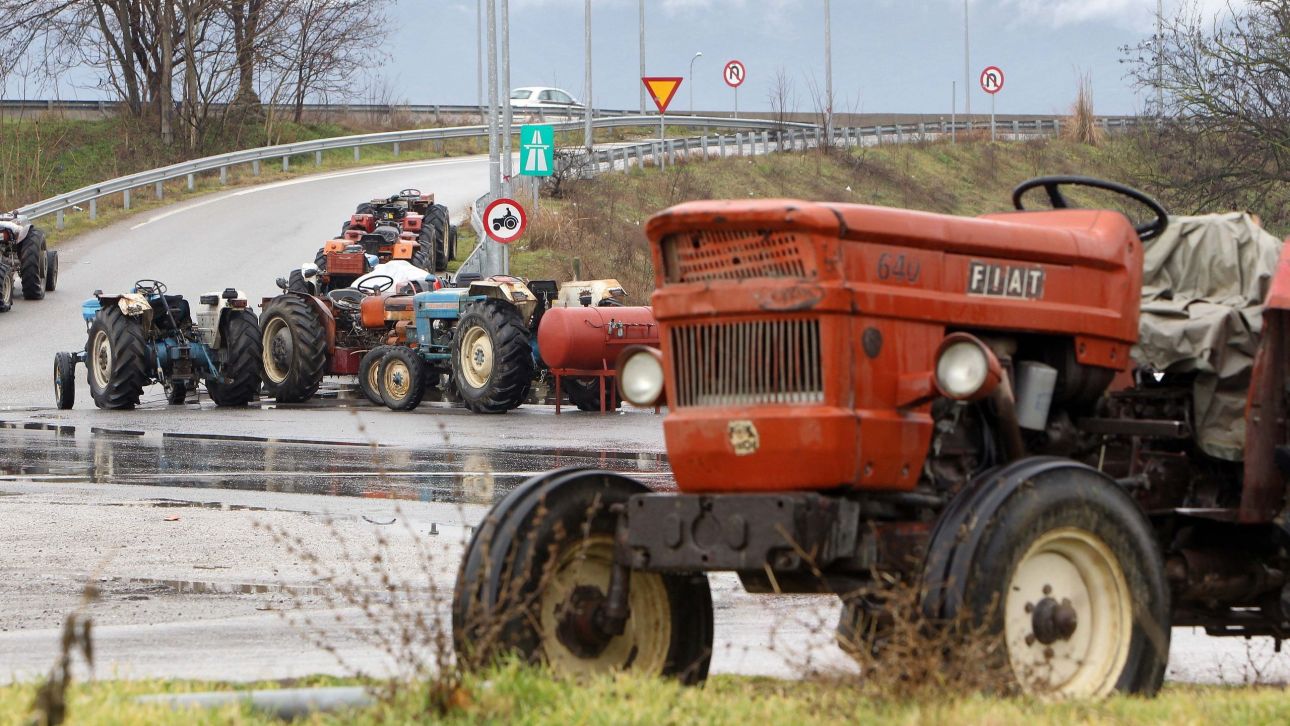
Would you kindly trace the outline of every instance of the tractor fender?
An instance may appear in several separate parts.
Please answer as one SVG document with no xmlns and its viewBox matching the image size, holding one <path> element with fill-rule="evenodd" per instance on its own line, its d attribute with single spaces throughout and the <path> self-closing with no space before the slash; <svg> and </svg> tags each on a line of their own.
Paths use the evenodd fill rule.
<svg viewBox="0 0 1290 726">
<path fill-rule="evenodd" d="M 329 362 L 334 354 L 336 346 L 336 324 L 335 317 L 330 308 L 318 297 L 300 293 L 285 293 L 295 295 L 306 301 L 317 314 L 325 332 L 327 356 Z"/>
<path fill-rule="evenodd" d="M 979 475 L 954 497 L 938 519 L 929 538 L 922 571 L 921 596 L 923 615 L 937 620 L 957 612 L 963 603 L 956 601 L 962 590 L 948 585 L 966 581 L 977 550 L 986 535 L 987 524 L 1011 496 L 1041 475 L 1062 470 L 1071 470 L 1115 486 L 1114 480 L 1090 466 L 1062 457 L 1038 456 L 1020 459 L 1010 463 L 992 468 Z"/>
<path fill-rule="evenodd" d="M 115 304 L 127 317 L 143 317 L 145 325 L 151 322 L 152 308 L 144 295 L 137 293 L 125 293 L 117 295 L 100 295 L 96 297 L 100 308 Z M 83 310 L 87 309 L 84 304 Z"/>
</svg>

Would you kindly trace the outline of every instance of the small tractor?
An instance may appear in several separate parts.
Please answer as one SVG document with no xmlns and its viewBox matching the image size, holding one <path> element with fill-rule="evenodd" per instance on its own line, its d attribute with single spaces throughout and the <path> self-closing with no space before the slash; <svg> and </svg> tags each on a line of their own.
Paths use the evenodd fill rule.
<svg viewBox="0 0 1290 726">
<path fill-rule="evenodd" d="M 1263 246 L 1266 273 L 1229 276 L 1252 281 L 1263 323 L 1238 326 L 1251 366 L 1223 425 L 1214 428 L 1197 415 L 1212 408 L 1213 391 L 1196 384 L 1205 373 L 1179 335 L 1162 339 L 1177 354 L 1169 365 L 1142 364 L 1136 349 L 1157 345 L 1147 319 L 1170 326 L 1206 310 L 1232 320 L 1221 304 L 1178 313 L 1173 282 L 1145 305 L 1144 270 L 1175 254 L 1166 273 L 1210 278 L 1212 246 L 1150 247 L 1178 233 L 1160 204 L 1136 189 L 1083 177 L 1046 177 L 1025 182 L 1014 191 L 1015 212 L 968 218 L 870 206 L 779 200 L 698 201 L 669 208 L 647 222 L 658 282 L 653 301 L 662 347 L 625 351 L 619 365 L 622 395 L 640 406 L 666 398 L 664 434 L 678 492 L 656 492 L 619 473 L 567 468 L 531 478 L 495 505 L 471 539 L 459 572 L 453 606 L 455 646 L 469 663 L 514 653 L 570 674 L 630 669 L 700 683 L 712 658 L 713 606 L 706 572 L 733 571 L 750 593 L 836 593 L 843 601 L 839 637 L 880 656 L 894 618 L 890 582 L 909 584 L 923 627 L 986 637 L 993 663 L 1023 691 L 1057 697 L 1099 697 L 1115 692 L 1154 694 L 1163 683 L 1172 626 L 1203 627 L 1212 636 L 1290 638 L 1287 385 L 1290 369 L 1290 246 Z M 1076 208 L 1069 200 L 1097 193 L 1118 197 L 1115 208 Z M 1206 435 L 1234 438 L 1232 457 L 1208 454 Z M 1145 210 L 1137 224 L 1117 210 L 1122 205 Z M 1229 257 L 1239 271 L 1250 258 L 1244 246 Z"/>
<path fill-rule="evenodd" d="M 504 413 L 521 405 L 528 397 L 532 384 L 547 371 L 538 342 L 548 315 L 562 316 L 566 308 L 590 306 L 614 307 L 640 319 L 649 318 L 648 308 L 622 308 L 627 293 L 616 280 L 579 281 L 561 284 L 551 281 L 527 281 L 507 276 L 497 276 L 470 282 L 467 287 L 455 287 L 420 293 L 411 298 L 411 322 L 398 325 L 394 345 L 370 351 L 371 365 L 364 385 L 373 388 L 385 405 L 394 410 L 410 410 L 420 404 L 426 386 L 436 382 L 474 413 Z M 600 391 L 592 379 L 574 376 L 567 381 L 566 393 L 581 410 L 598 410 L 602 404 Z M 588 339 L 558 335 L 562 359 L 577 358 L 573 350 Z M 593 343 L 597 351 L 605 345 L 603 333 Z M 563 320 L 562 331 L 573 329 L 572 321 Z M 608 407 L 617 407 L 617 396 L 610 396 Z"/>
<path fill-rule="evenodd" d="M 19 283 L 24 298 L 28 300 L 42 300 L 45 293 L 55 290 L 58 274 L 58 252 L 47 249 L 44 233 L 25 218 L 13 213 L 0 214 L 0 313 L 11 310 L 15 285 Z"/>
<path fill-rule="evenodd" d="M 168 295 L 166 286 L 158 280 L 138 279 L 130 293 L 109 296 L 99 291 L 82 305 L 82 316 L 89 330 L 83 351 L 56 353 L 54 367 L 55 400 L 59 409 L 71 409 L 75 402 L 75 363 L 86 364 L 88 383 L 95 405 L 104 409 L 132 409 L 139 403 L 144 387 L 158 381 L 163 385 L 168 403 L 181 404 L 197 393 L 199 382 L 204 382 L 211 399 L 219 406 L 242 407 L 256 399 L 260 390 L 259 361 L 261 357 L 259 325 L 244 293 L 232 288 L 200 296 L 194 320 L 192 305 L 181 295 Z"/>
<path fill-rule="evenodd" d="M 342 225 L 339 237 L 320 248 L 314 262 L 320 270 L 333 271 L 333 256 L 356 244 L 383 263 L 394 258 L 407 260 L 417 267 L 432 272 L 446 271 L 448 261 L 455 258 L 457 231 L 450 223 L 448 209 L 443 205 L 435 203 L 433 194 L 422 194 L 418 189 L 406 189 L 390 197 L 359 203 L 354 214 Z"/>
</svg>

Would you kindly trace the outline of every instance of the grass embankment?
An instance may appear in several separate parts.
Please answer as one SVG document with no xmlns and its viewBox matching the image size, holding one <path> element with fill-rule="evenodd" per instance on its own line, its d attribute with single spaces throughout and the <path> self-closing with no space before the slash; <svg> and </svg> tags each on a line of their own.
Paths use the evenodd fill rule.
<svg viewBox="0 0 1290 726">
<path fill-rule="evenodd" d="M 554 680 L 540 671 L 515 667 L 468 679 L 452 698 L 454 703 L 444 714 L 428 709 L 428 691 L 412 687 L 386 702 L 365 709 L 316 715 L 295 723 L 322 724 L 486 723 L 509 724 L 729 724 L 741 726 L 752 723 L 796 724 L 811 723 L 993 724 L 1150 723 L 1193 724 L 1221 723 L 1276 724 L 1290 722 L 1290 702 L 1280 688 L 1169 687 L 1155 700 L 1121 697 L 1099 702 L 1046 703 L 1032 699 L 1002 699 L 976 695 L 907 701 L 866 698 L 849 684 L 785 681 L 755 677 L 716 676 L 703 688 L 685 688 L 672 682 L 628 677 L 606 677 L 580 684 Z M 103 682 L 73 686 L 67 709 L 70 723 L 229 724 L 279 723 L 240 704 L 212 710 L 173 711 L 167 707 L 139 705 L 133 701 L 138 695 L 231 689 L 229 685 L 192 682 Z M 35 689 L 32 685 L 0 687 L 0 726 L 25 723 Z M 316 678 L 289 684 L 293 687 L 340 684 L 340 680 Z M 244 687 L 275 688 L 275 683 Z"/>
<path fill-rule="evenodd" d="M 580 258 L 583 278 L 616 277 L 641 301 L 653 290 L 652 267 L 643 228 L 650 214 L 683 201 L 719 198 L 783 197 L 892 206 L 961 215 L 974 215 L 1011 209 L 1011 189 L 1026 179 L 1042 175 L 1079 174 L 1123 182 L 1157 196 L 1172 213 L 1183 214 L 1225 210 L 1191 210 L 1150 181 L 1160 171 L 1148 138 L 1113 135 L 1099 148 L 1057 139 L 992 144 L 982 141 L 954 144 L 944 141 L 873 147 L 831 153 L 793 153 L 715 160 L 601 176 L 593 181 L 570 184 L 562 199 L 544 199 L 525 239 L 515 245 L 511 268 L 518 274 L 535 278 L 571 279 L 574 258 Z M 1290 220 L 1267 219 L 1263 220 L 1274 233 L 1285 234 Z"/>
</svg>

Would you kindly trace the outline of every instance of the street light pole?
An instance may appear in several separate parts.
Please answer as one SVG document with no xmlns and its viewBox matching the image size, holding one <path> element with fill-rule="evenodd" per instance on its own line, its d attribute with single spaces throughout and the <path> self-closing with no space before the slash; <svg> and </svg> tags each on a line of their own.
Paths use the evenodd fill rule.
<svg viewBox="0 0 1290 726">
<path fill-rule="evenodd" d="M 585 0 L 584 22 L 585 68 L 585 75 L 584 79 L 585 93 L 584 105 L 585 127 L 584 139 L 586 148 L 589 154 L 593 151 L 593 123 L 592 54 L 591 0 Z"/>
<path fill-rule="evenodd" d="M 965 99 L 965 115 L 970 125 L 971 107 L 970 64 L 970 45 L 969 22 L 969 0 L 964 0 L 964 57 Z"/>
<path fill-rule="evenodd" d="M 481 112 L 484 106 L 483 65 L 483 51 L 482 47 L 483 31 L 482 0 L 476 0 L 477 19 L 476 30 L 477 70 L 477 104 Z"/>
<path fill-rule="evenodd" d="M 824 0 L 825 50 L 825 106 L 825 124 L 826 144 L 831 143 L 833 127 L 833 96 L 832 73 L 831 42 L 831 23 L 830 0 Z"/>
<path fill-rule="evenodd" d="M 689 75 L 688 82 L 690 86 L 689 92 L 690 102 L 690 112 L 693 116 L 694 111 L 693 96 L 694 87 L 693 84 L 693 74 L 694 62 L 699 58 L 703 56 L 703 52 L 699 51 L 693 57 L 690 62 Z"/>
<path fill-rule="evenodd" d="M 646 42 L 645 17 L 645 0 L 639 0 L 639 74 L 642 79 L 646 74 L 645 52 Z M 639 110 L 642 115 L 646 113 L 646 98 L 644 85 L 642 83 L 639 90 L 640 94 L 640 105 Z"/>
<path fill-rule="evenodd" d="M 499 95 L 503 104 L 502 139 L 502 171 L 507 195 L 510 196 L 511 188 L 511 178 L 513 174 L 512 145 L 512 110 L 510 102 L 511 88 L 509 34 L 509 0 L 501 0 L 502 14 L 502 71 L 501 80 L 502 90 Z"/>
</svg>

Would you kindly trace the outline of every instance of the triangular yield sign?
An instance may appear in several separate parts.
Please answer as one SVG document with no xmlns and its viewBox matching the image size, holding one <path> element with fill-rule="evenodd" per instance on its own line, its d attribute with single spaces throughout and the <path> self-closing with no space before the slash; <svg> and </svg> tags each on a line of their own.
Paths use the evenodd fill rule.
<svg viewBox="0 0 1290 726">
<path fill-rule="evenodd" d="M 665 113 L 667 108 L 683 81 L 683 77 L 643 77 L 642 81 L 649 92 L 660 114 Z"/>
</svg>

